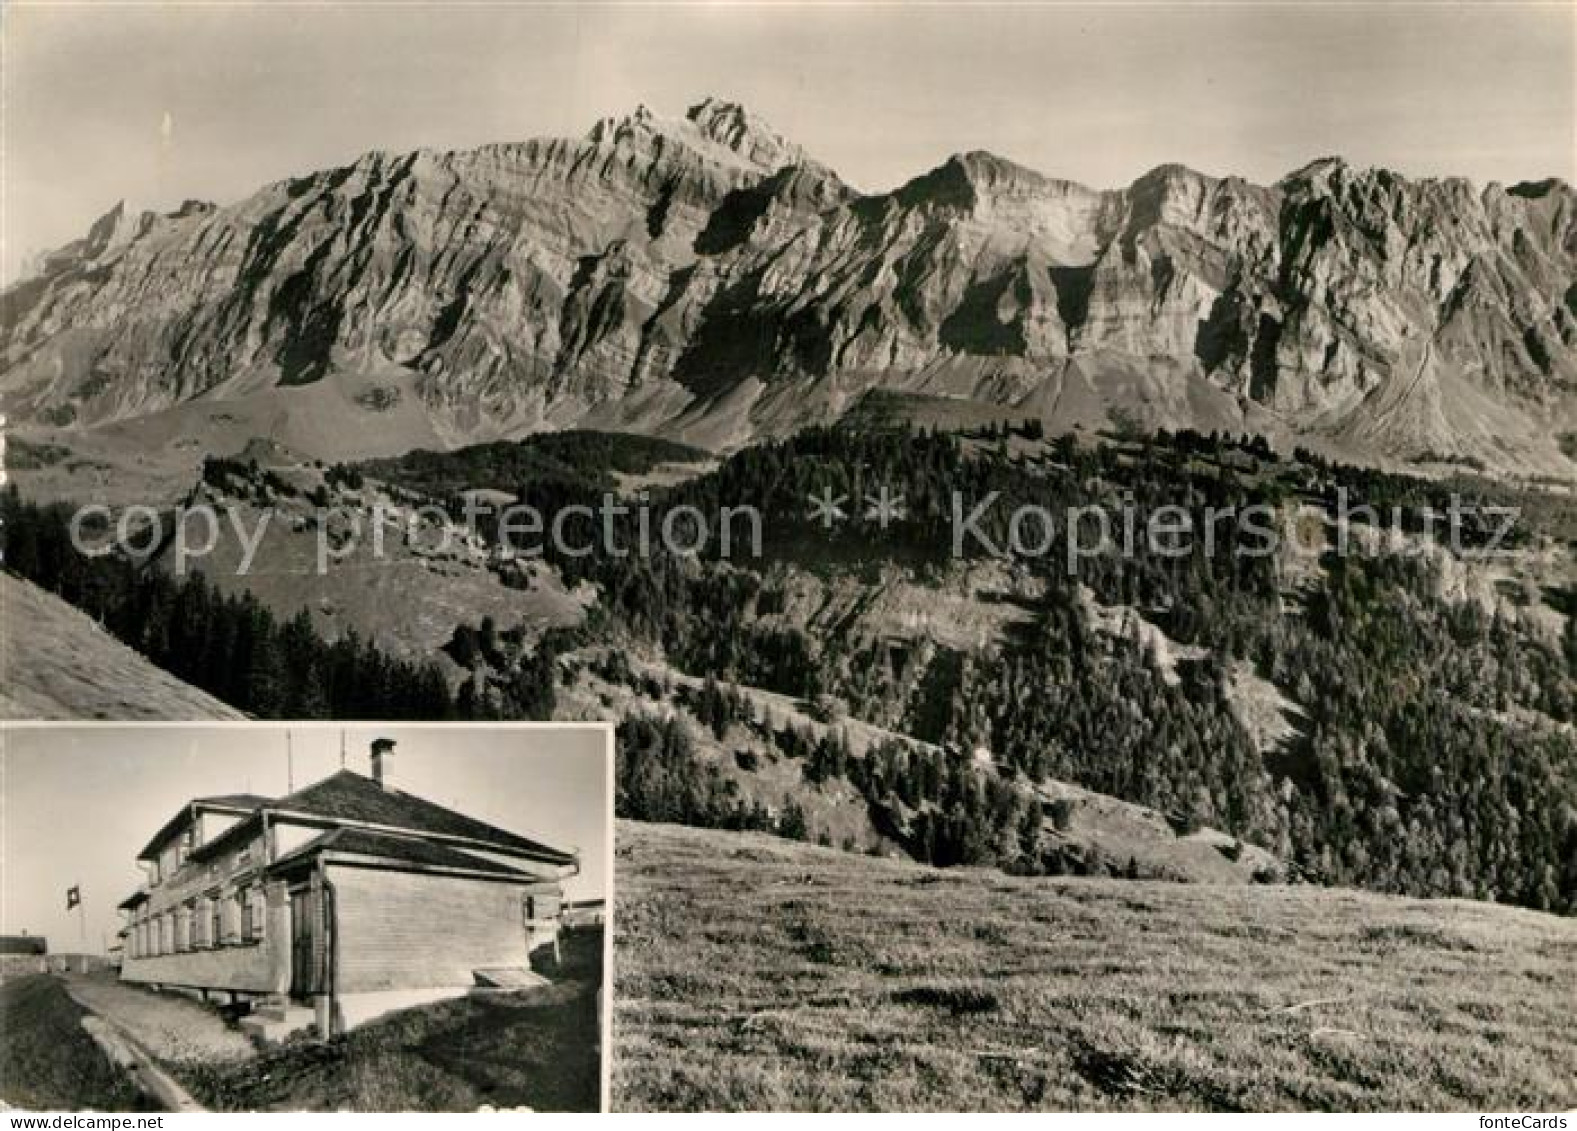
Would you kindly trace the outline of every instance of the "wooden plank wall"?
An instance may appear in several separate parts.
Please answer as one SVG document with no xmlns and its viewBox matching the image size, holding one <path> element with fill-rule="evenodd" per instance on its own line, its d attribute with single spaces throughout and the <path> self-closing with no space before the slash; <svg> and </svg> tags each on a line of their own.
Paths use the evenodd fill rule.
<svg viewBox="0 0 1577 1131">
<path fill-rule="evenodd" d="M 527 931 L 522 915 L 525 891 L 544 891 L 541 882 L 529 885 L 331 865 L 327 873 L 334 890 L 337 931 L 336 990 L 341 993 L 474 985 L 473 970 L 486 967 L 526 966 L 529 961 Z"/>
</svg>

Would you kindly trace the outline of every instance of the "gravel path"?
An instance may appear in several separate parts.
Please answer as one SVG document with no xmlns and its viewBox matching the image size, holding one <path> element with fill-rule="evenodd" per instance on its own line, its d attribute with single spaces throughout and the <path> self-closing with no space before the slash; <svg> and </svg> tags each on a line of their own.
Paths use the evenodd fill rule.
<svg viewBox="0 0 1577 1131">
<path fill-rule="evenodd" d="M 211 1010 L 172 993 L 159 993 L 104 978 L 78 977 L 65 980 L 70 994 L 86 1008 L 123 1029 L 155 1057 L 167 1061 L 198 1060 L 209 1061 L 242 1059 L 256 1055 L 252 1044 L 244 1035 L 230 1028 Z"/>
</svg>

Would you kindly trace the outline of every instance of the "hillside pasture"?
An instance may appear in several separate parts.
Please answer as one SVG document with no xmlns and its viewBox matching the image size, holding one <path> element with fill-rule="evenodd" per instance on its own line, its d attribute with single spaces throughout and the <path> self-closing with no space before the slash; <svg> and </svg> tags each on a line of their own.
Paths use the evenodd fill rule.
<svg viewBox="0 0 1577 1131">
<path fill-rule="evenodd" d="M 1577 971 L 1577 923 L 1545 914 L 1473 902 L 1406 899 L 1335 889 L 1006 876 L 976 869 L 941 870 L 796 844 L 771 837 L 625 822 L 619 826 L 614 1100 L 615 1109 L 786 1110 L 1052 1109 L 1553 1110 L 1577 1105 L 1577 1041 L 1571 1026 Z"/>
</svg>

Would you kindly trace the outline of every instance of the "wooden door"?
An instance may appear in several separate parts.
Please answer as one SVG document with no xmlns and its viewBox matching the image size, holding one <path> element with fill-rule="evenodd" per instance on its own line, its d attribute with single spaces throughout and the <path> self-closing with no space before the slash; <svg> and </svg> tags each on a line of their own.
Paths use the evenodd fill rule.
<svg viewBox="0 0 1577 1131">
<path fill-rule="evenodd" d="M 290 893 L 292 936 L 291 944 L 292 964 L 292 977 L 291 994 L 295 997 L 304 997 L 321 992 L 318 958 L 318 941 L 321 931 L 320 917 L 317 912 L 317 902 L 311 890 L 303 888 Z"/>
</svg>

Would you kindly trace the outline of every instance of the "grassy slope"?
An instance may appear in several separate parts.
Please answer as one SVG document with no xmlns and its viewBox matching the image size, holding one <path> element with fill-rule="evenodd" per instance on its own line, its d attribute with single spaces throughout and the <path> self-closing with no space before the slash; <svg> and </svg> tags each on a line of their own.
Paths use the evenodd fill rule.
<svg viewBox="0 0 1577 1131">
<path fill-rule="evenodd" d="M 0 571 L 0 716 L 15 719 L 232 719 L 244 717 L 228 705 L 170 675 L 100 629 L 91 618 L 26 581 Z"/>
<path fill-rule="evenodd" d="M 1549 1110 L 1577 1105 L 1577 1047 L 1570 1028 L 1571 986 L 1577 983 L 1577 924 L 1551 916 L 1468 902 L 1399 899 L 1342 890 L 1009 877 L 975 870 L 942 871 L 747 835 L 625 823 L 619 827 L 614 1105 L 620 1109 L 1208 1108 Z"/>
<path fill-rule="evenodd" d="M 351 628 L 402 658 L 425 660 L 442 657 L 436 650 L 451 637 L 458 623 L 475 624 L 490 614 L 506 627 L 521 621 L 540 626 L 576 623 L 584 613 L 581 604 L 559 584 L 556 576 L 543 568 L 530 590 L 508 588 L 477 562 L 466 559 L 458 544 L 445 555 L 414 554 L 397 530 L 387 530 L 380 557 L 367 518 L 362 539 L 323 573 L 317 573 L 317 531 L 291 529 L 290 517 L 310 507 L 298 497 L 275 509 L 247 573 L 240 572 L 244 549 L 232 526 L 224 529 L 213 552 L 196 565 L 225 594 L 249 592 L 283 619 L 307 608 L 319 633 L 332 640 Z M 263 512 L 251 504 L 238 504 L 236 518 L 249 534 L 259 528 Z M 423 546 L 438 547 L 442 536 L 435 530 L 423 534 Z"/>
<path fill-rule="evenodd" d="M 126 1111 L 147 1110 L 147 1102 L 126 1076 L 114 1068 L 80 1024 L 84 1012 L 67 994 L 58 980 L 48 975 L 28 975 L 5 981 L 0 987 L 0 1098 L 10 1105 L 37 1110 L 93 1110 Z"/>
</svg>

